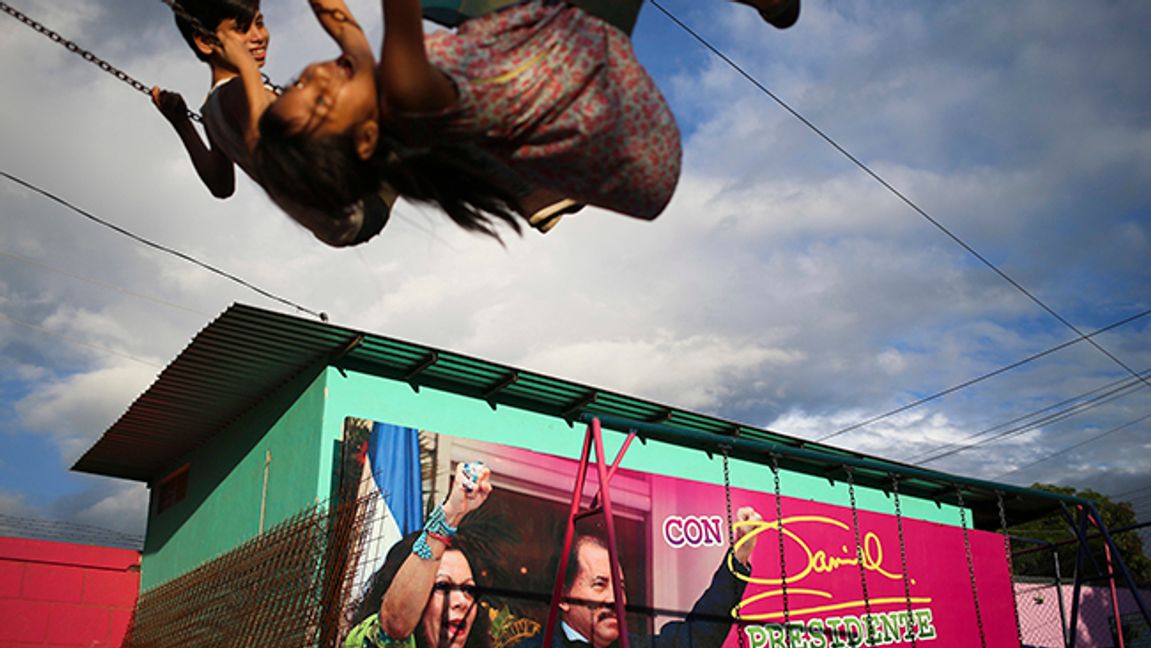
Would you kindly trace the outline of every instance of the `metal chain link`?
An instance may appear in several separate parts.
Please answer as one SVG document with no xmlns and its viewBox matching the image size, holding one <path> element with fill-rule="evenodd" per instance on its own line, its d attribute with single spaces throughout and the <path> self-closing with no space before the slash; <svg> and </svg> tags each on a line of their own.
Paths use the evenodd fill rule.
<svg viewBox="0 0 1151 648">
<path fill-rule="evenodd" d="M 853 521 L 853 529 L 856 548 L 856 556 L 865 611 L 868 621 L 865 627 L 866 640 L 870 645 L 872 633 L 872 613 L 864 563 L 864 550 L 861 538 L 857 504 L 856 499 L 852 466 L 844 465 L 846 474 L 850 504 Z"/>
<path fill-rule="evenodd" d="M 956 492 L 965 549 L 972 595 L 980 639 L 980 647 L 986 648 L 986 639 L 984 625 L 979 602 L 975 571 L 971 546 L 969 533 L 967 525 L 965 506 L 961 487 Z"/>
<path fill-rule="evenodd" d="M 791 645 L 790 639 L 791 635 L 790 628 L 790 615 L 787 584 L 787 576 L 781 499 L 781 490 L 778 460 L 779 456 L 774 453 L 770 455 L 773 482 L 778 536 L 781 591 L 782 598 L 784 638 L 786 647 Z"/>
<path fill-rule="evenodd" d="M 68 51 L 78 55 L 85 60 L 96 65 L 102 70 L 111 74 L 116 78 L 143 94 L 150 95 L 150 88 L 121 70 L 53 30 L 0 0 L 0 8 L 10 15 L 56 43 L 65 47 Z M 188 109 L 188 118 L 198 122 L 202 122 L 201 116 Z"/>
<path fill-rule="evenodd" d="M 1002 491 L 996 491 L 998 509 L 1000 526 L 1003 535 L 1005 556 L 1009 572 L 1010 582 L 1014 583 L 1015 581 L 1010 535 L 1008 531 L 1004 500 Z M 1019 615 L 1017 606 L 1013 604 L 1012 608 L 1015 624 L 1020 645 L 1023 644 L 1021 621 Z"/>
<path fill-rule="evenodd" d="M 724 487 L 726 503 L 726 511 L 728 527 L 728 534 L 729 546 L 734 547 L 734 533 L 729 466 L 729 447 L 725 445 L 720 447 L 722 453 L 723 461 L 722 465 L 723 469 Z"/>
<path fill-rule="evenodd" d="M 726 445 L 720 446 L 723 459 L 723 468 L 724 486 L 728 527 L 728 534 L 729 546 L 733 553 L 735 544 L 734 531 L 729 464 L 729 447 Z M 742 619 L 736 617 L 736 632 L 739 645 L 740 648 L 746 648 L 745 639 L 742 625 Z"/>
<path fill-rule="evenodd" d="M 62 46 L 69 51 L 132 87 L 132 89 L 151 97 L 152 91 L 151 87 L 143 84 L 124 71 L 64 37 L 57 32 L 40 23 L 4 1 L 0 0 L 0 7 L 5 13 L 28 26 L 55 43 Z M 196 21 L 174 2 L 167 0 L 160 0 L 180 15 L 187 16 L 186 20 Z M 283 87 L 275 84 L 265 75 L 260 75 L 264 80 L 264 84 L 277 94 L 283 94 Z M 203 119 L 194 110 L 188 109 L 188 119 L 196 122 L 205 123 Z"/>
<path fill-rule="evenodd" d="M 899 488 L 900 475 L 892 474 L 894 512 L 896 517 L 900 554 L 902 575 L 907 615 L 907 632 L 911 642 L 912 648 L 917 648 L 918 629 L 914 621 L 913 609 L 911 597 L 905 537 L 903 523 L 903 518 Z"/>
</svg>

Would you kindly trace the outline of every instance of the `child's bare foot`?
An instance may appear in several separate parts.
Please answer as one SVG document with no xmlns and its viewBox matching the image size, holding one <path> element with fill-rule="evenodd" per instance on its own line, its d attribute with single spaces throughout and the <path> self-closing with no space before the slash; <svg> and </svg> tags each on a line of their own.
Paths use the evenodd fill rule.
<svg viewBox="0 0 1151 648">
<path fill-rule="evenodd" d="M 800 0 L 737 0 L 735 1 L 755 7 L 765 21 L 780 29 L 786 29 L 797 21 L 800 11 Z"/>
<path fill-rule="evenodd" d="M 576 213 L 585 206 L 567 198 L 556 192 L 544 189 L 536 189 L 520 200 L 519 211 L 528 220 L 530 225 L 542 233 L 547 233 L 559 222 L 564 215 Z"/>
</svg>

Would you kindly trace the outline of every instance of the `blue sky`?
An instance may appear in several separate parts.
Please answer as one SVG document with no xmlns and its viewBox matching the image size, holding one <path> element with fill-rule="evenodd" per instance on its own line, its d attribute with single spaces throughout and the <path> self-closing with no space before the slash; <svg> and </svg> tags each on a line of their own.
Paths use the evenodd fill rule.
<svg viewBox="0 0 1151 648">
<path fill-rule="evenodd" d="M 1073 339 L 1074 333 L 966 251 L 649 5 L 636 31 L 636 47 L 680 119 L 685 145 L 685 174 L 668 212 L 651 224 L 589 209 L 547 234 L 508 235 L 506 247 L 456 231 L 441 215 L 403 202 L 384 236 L 357 250 L 327 250 L 281 215 L 245 180 L 230 201 L 215 201 L 198 183 L 174 134 L 146 98 L 7 16 L 0 17 L 0 168 L 143 236 L 168 244 L 351 326 L 520 366 L 809 438 L 822 437 Z M 1005 3 L 806 2 L 800 25 L 783 33 L 765 26 L 745 7 L 715 0 L 662 0 L 661 4 L 720 49 L 800 114 L 1061 316 L 1086 333 L 1151 308 L 1151 75 L 1151 4 L 1136 0 L 1093 4 L 1033 0 Z M 0 514 L 59 519 L 141 533 L 146 492 L 138 484 L 74 474 L 67 469 L 132 402 L 199 329 L 234 301 L 280 307 L 227 281 L 104 230 L 4 179 L 0 184 Z M 1133 492 L 1143 520 L 1150 517 L 1151 450 L 1151 422 L 1131 423 L 1151 413 L 1151 389 L 1136 386 L 1109 402 L 928 464 L 954 473 L 1015 483 L 1052 482 L 1116 494 Z M 917 458 L 1131 375 L 1083 342 L 968 388 L 833 438 L 837 444 L 897 460 Z M 47 0 L 21 0 L 13 5 L 145 81 L 183 92 L 195 106 L 207 88 L 207 73 L 183 46 L 162 3 L 114 0 L 65 7 Z M 266 7 L 272 39 L 267 74 L 285 82 L 306 62 L 333 54 L 301 1 Z M 1150 316 L 1098 336 L 1097 342 L 1138 372 L 1151 368 Z M 374 38 L 380 33 L 378 3 L 351 4 Z M 1100 434 L 1099 441 L 1054 455 Z"/>
</svg>

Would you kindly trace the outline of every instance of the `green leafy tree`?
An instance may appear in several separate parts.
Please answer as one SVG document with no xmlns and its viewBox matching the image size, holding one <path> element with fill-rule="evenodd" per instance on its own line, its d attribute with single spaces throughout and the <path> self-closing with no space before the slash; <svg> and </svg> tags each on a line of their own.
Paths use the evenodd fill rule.
<svg viewBox="0 0 1151 648">
<path fill-rule="evenodd" d="M 1009 528 L 1011 536 L 1039 540 L 1058 545 L 1056 549 L 1063 578 L 1069 580 L 1073 577 L 1077 546 L 1074 542 L 1075 536 L 1062 514 L 1054 513 L 1045 517 Z M 1104 495 L 1093 490 L 1036 483 L 1031 488 L 1093 500 L 1109 532 L 1137 524 L 1134 508 L 1129 502 L 1116 502 Z M 1141 539 L 1135 531 L 1111 534 L 1119 552 L 1136 582 L 1142 585 L 1151 584 L 1151 559 L 1144 553 Z M 1041 550 L 1020 554 L 1013 561 L 1014 571 L 1017 576 L 1054 577 L 1054 562 L 1050 551 Z M 1089 540 L 1090 550 L 1100 568 L 1106 570 L 1104 543 L 1101 539 Z M 1083 577 L 1104 576 L 1097 572 L 1089 559 L 1085 559 Z M 1029 547 L 1023 543 L 1016 543 L 1012 550 L 1018 554 Z M 1087 536 L 1097 535 L 1097 530 L 1092 526 Z M 1073 542 L 1059 545 L 1069 540 Z"/>
</svg>

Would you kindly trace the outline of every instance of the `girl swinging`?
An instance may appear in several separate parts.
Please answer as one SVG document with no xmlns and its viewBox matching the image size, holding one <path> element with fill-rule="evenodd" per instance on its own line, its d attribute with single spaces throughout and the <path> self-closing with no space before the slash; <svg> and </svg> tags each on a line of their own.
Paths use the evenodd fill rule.
<svg viewBox="0 0 1151 648">
<path fill-rule="evenodd" d="M 386 182 L 407 198 L 434 203 L 463 228 L 495 236 L 496 220 L 519 230 L 514 207 L 530 187 L 642 219 L 654 219 L 667 206 L 679 177 L 681 152 L 678 128 L 662 96 L 633 53 L 628 32 L 643 0 L 612 0 L 605 4 L 630 15 L 612 25 L 595 14 L 592 0 L 571 0 L 588 8 L 558 0 L 526 0 L 463 23 L 457 32 L 424 34 L 419 0 L 385 0 L 383 45 L 377 65 L 364 33 L 341 0 L 311 0 L 319 22 L 342 50 L 339 59 L 309 65 L 261 117 L 256 162 L 266 189 L 275 198 L 305 205 L 325 214 L 335 214 Z M 766 21 L 782 29 L 793 24 L 799 12 L 799 0 L 738 0 L 757 8 Z M 542 229 L 554 223 L 561 210 L 531 224 Z"/>
</svg>

